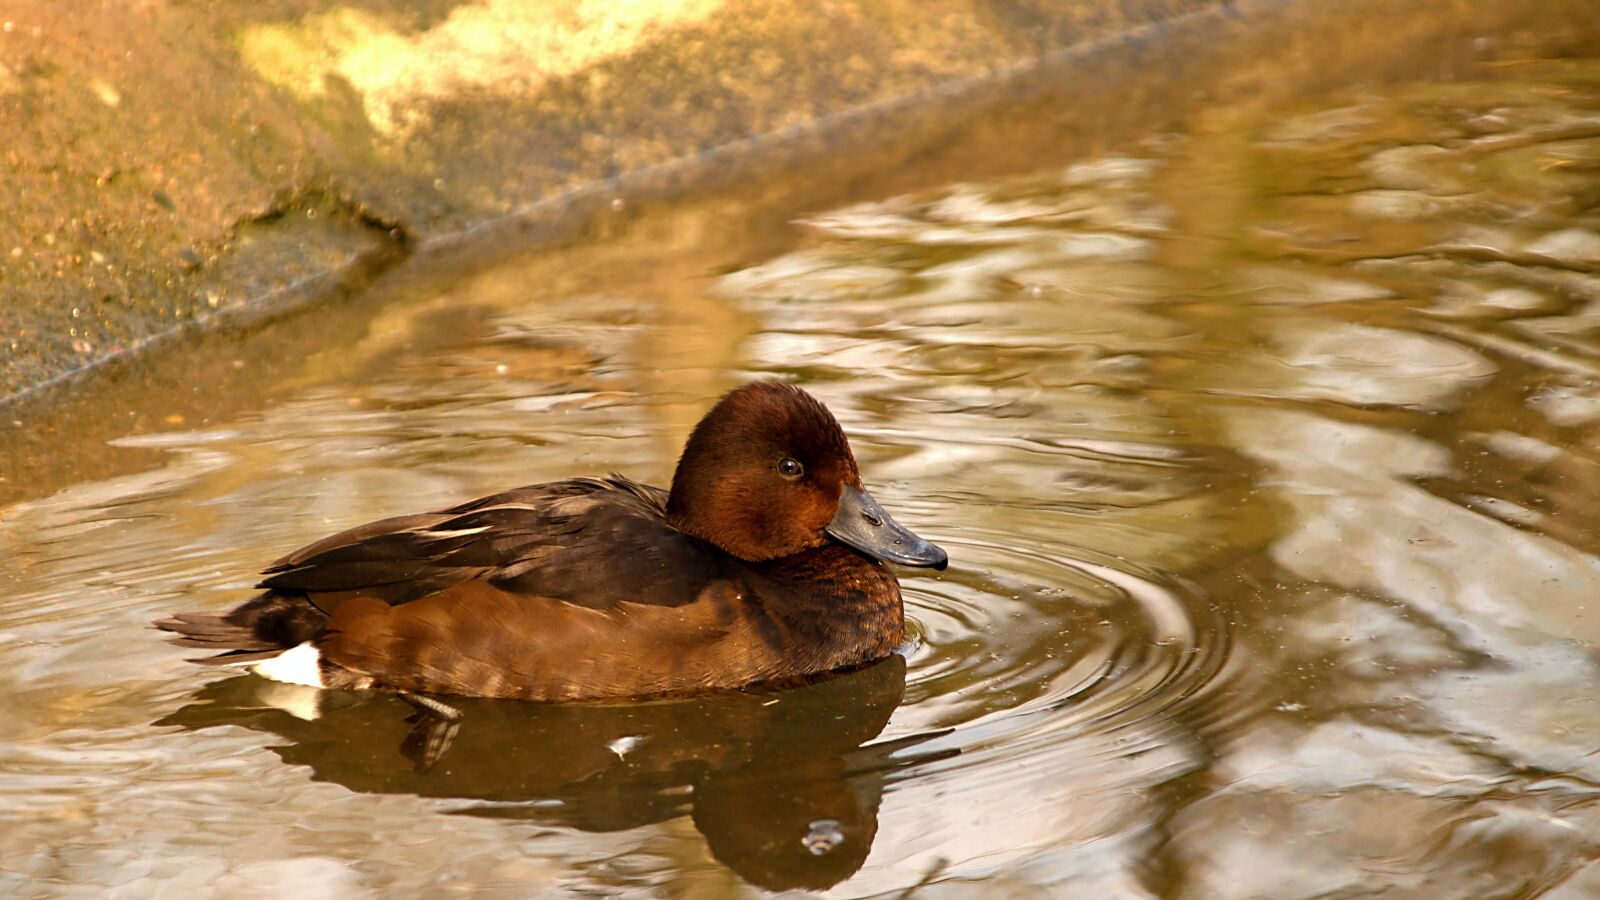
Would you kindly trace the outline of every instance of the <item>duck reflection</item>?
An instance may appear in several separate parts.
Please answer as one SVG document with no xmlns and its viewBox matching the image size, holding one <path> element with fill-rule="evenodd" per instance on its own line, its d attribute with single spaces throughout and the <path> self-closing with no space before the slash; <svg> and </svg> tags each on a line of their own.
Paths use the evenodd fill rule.
<svg viewBox="0 0 1600 900">
<path fill-rule="evenodd" d="M 284 737 L 289 743 L 273 748 L 285 762 L 310 768 L 315 778 L 366 793 L 401 793 L 478 801 L 458 813 L 528 820 L 591 831 L 616 831 L 690 815 L 716 858 L 756 885 L 775 890 L 829 887 L 858 871 L 872 846 L 884 784 L 891 770 L 920 758 L 909 750 L 931 734 L 872 744 L 903 697 L 906 667 L 904 657 L 894 655 L 876 664 L 789 689 L 748 691 L 649 703 L 540 705 L 507 701 L 451 700 L 456 710 L 411 709 L 393 694 L 318 692 L 266 682 L 252 675 L 215 682 L 198 693 L 197 700 L 157 723 L 196 729 L 231 723 Z"/>
</svg>

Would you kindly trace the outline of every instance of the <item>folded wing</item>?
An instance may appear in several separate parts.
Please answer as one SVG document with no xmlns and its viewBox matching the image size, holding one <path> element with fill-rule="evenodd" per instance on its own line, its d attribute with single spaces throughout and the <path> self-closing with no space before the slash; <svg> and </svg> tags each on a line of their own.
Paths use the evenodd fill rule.
<svg viewBox="0 0 1600 900">
<path fill-rule="evenodd" d="M 354 596 L 375 598 L 391 605 L 409 603 L 470 581 L 481 581 L 512 594 L 554 599 L 602 610 L 623 602 L 676 606 L 693 602 L 709 583 L 726 577 L 726 562 L 708 546 L 671 526 L 664 517 L 665 492 L 618 476 L 601 479 L 578 479 L 515 489 L 437 512 L 386 519 L 350 529 L 298 550 L 266 569 L 260 586 L 279 593 L 304 594 L 327 613 Z"/>
</svg>

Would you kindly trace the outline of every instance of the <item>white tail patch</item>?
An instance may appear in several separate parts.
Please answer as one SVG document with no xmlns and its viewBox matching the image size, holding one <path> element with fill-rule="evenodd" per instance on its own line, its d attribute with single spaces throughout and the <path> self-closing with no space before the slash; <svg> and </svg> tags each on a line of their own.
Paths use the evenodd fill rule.
<svg viewBox="0 0 1600 900">
<path fill-rule="evenodd" d="M 284 652 L 275 657 L 258 662 L 250 668 L 257 674 L 274 681 L 316 688 L 324 688 L 320 663 L 320 653 L 309 641 Z"/>
</svg>

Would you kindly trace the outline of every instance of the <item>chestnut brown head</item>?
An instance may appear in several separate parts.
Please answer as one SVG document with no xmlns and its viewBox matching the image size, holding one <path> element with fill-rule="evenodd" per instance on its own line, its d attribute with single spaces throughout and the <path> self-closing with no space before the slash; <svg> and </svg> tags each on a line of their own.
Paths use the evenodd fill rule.
<svg viewBox="0 0 1600 900">
<path fill-rule="evenodd" d="M 676 469 L 668 505 L 668 516 L 676 526 L 748 562 L 770 560 L 839 541 L 875 558 L 903 564 L 944 568 L 946 553 L 894 522 L 863 489 L 857 465 L 841 427 L 824 405 L 801 389 L 777 382 L 753 382 L 729 392 L 707 413 L 692 431 Z"/>
</svg>

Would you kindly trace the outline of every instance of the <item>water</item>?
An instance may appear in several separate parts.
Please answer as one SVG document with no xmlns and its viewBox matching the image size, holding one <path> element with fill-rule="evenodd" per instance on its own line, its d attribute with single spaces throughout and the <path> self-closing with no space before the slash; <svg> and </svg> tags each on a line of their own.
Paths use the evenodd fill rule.
<svg viewBox="0 0 1600 900">
<path fill-rule="evenodd" d="M 680 212 L 658 230 L 524 258 L 388 306 L 365 332 L 313 361 L 256 411 L 123 439 L 125 449 L 163 462 L 0 509 L 0 887 L 19 896 L 582 894 L 740 896 L 762 887 L 926 896 L 1465 897 L 1600 894 L 1600 657 L 1600 58 L 1511 58 L 1480 80 L 1345 92 L 1313 104 L 1225 116 L 1112 155 L 813 214 L 782 240 L 746 241 L 715 266 L 691 251 L 716 209 Z M 825 400 L 847 427 L 872 491 L 898 519 L 951 551 L 949 571 L 901 573 L 916 638 L 901 658 L 807 688 L 648 704 L 552 707 L 474 702 L 444 755 L 419 772 L 409 706 L 389 696 L 316 695 L 188 666 L 144 624 L 169 609 L 222 608 L 246 596 L 255 571 L 281 553 L 341 527 L 535 481 L 614 470 L 664 483 L 686 430 L 717 392 L 757 375 L 796 380 Z M 158 419 L 182 398 L 153 395 L 141 411 Z"/>
</svg>

